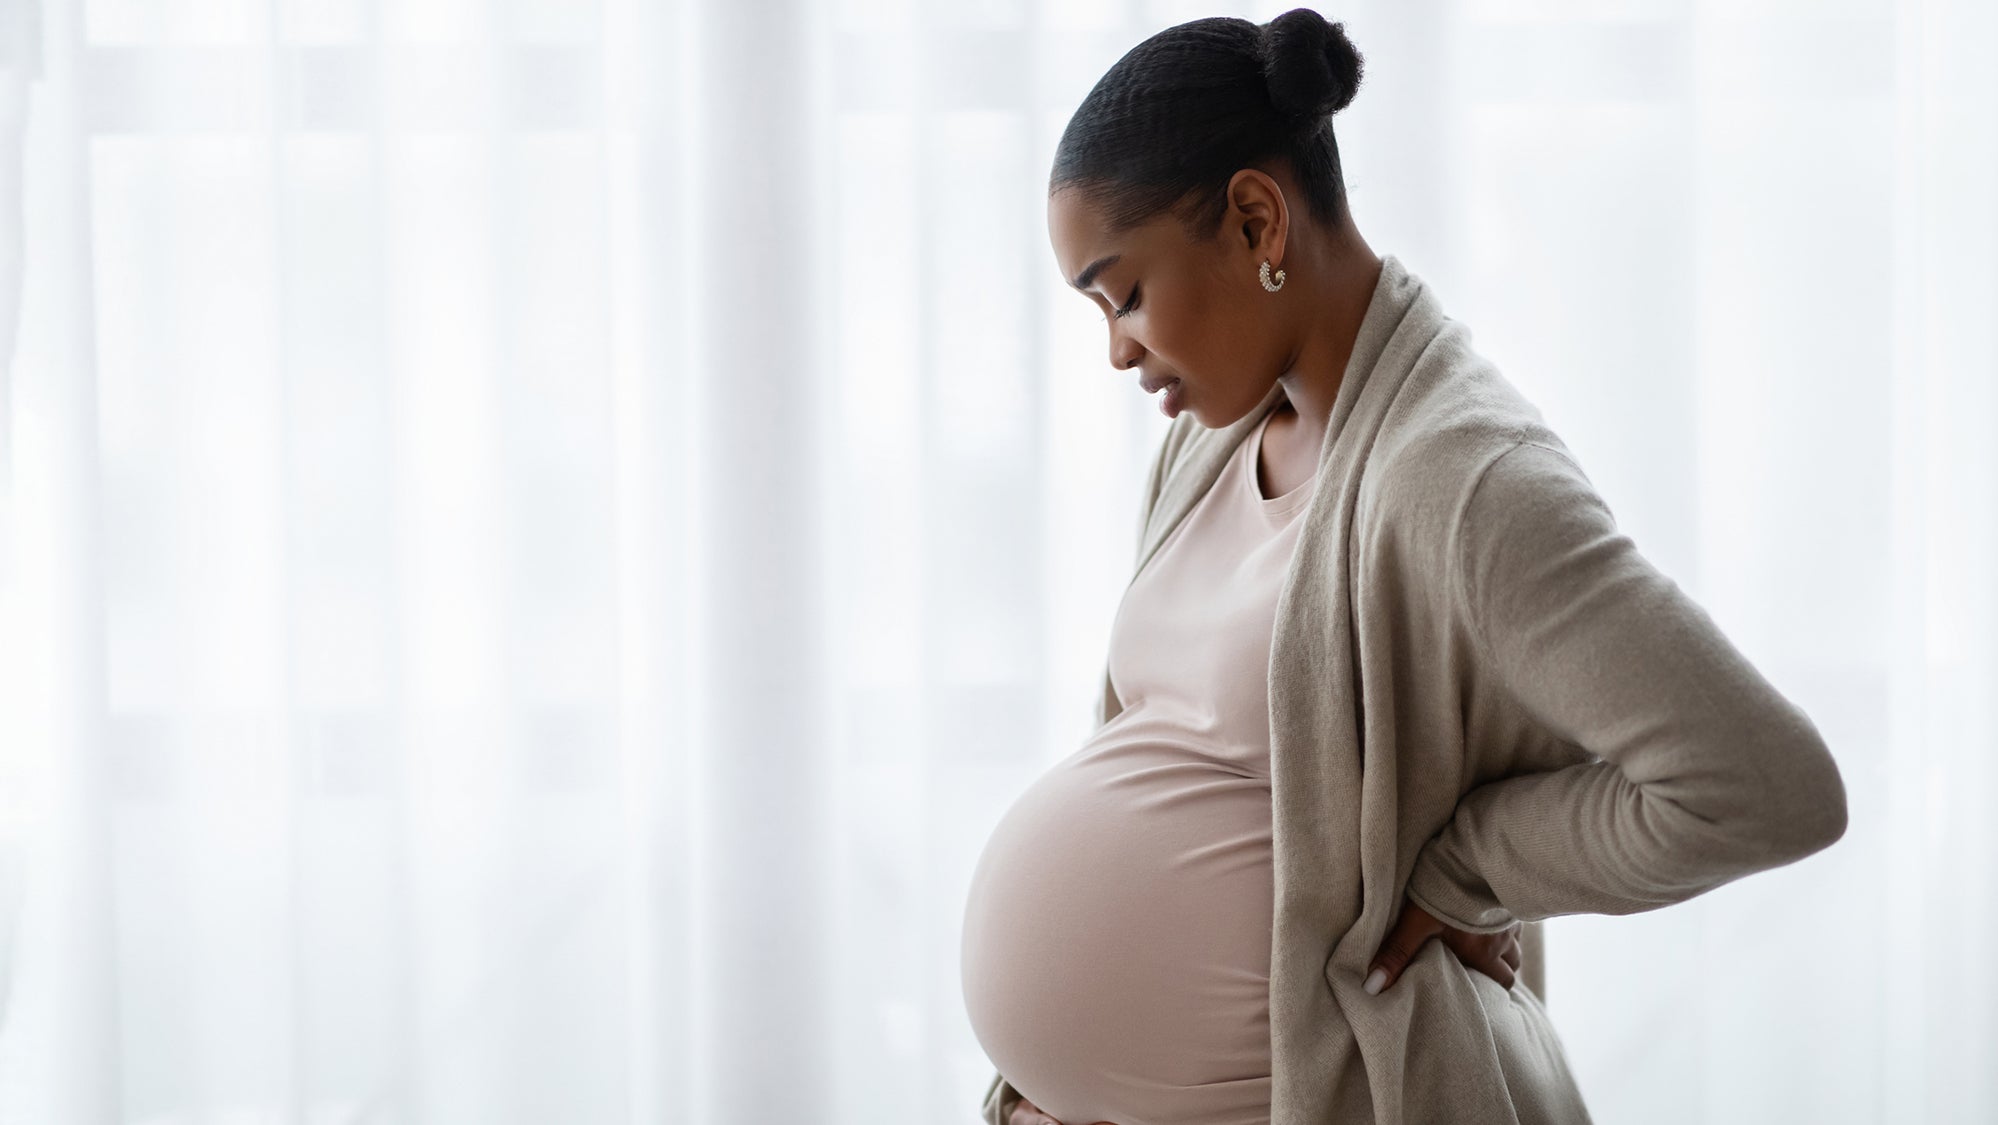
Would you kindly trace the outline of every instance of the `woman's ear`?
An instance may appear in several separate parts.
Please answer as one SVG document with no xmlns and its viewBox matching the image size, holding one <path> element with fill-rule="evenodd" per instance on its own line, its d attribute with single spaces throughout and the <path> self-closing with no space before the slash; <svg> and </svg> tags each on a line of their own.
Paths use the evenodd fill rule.
<svg viewBox="0 0 1998 1125">
<path fill-rule="evenodd" d="M 1230 224 L 1240 232 L 1246 252 L 1259 263 L 1264 258 L 1270 258 L 1273 266 L 1279 266 L 1288 235 L 1288 212 L 1287 201 L 1280 186 L 1272 177 L 1258 169 L 1242 169 L 1229 181 L 1228 194 L 1231 209 Z"/>
</svg>

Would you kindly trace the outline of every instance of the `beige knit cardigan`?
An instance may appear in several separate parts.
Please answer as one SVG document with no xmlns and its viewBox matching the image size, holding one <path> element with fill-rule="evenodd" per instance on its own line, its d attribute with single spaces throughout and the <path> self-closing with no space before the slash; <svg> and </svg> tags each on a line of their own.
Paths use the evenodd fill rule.
<svg viewBox="0 0 1998 1125">
<path fill-rule="evenodd" d="M 1269 989 L 1273 1125 L 1563 1125 L 1590 1120 L 1547 1010 L 1541 920 L 1566 914 L 1633 914 L 1681 902 L 1746 875 L 1788 864 L 1830 846 L 1846 829 L 1845 789 L 1837 766 L 1812 721 L 1748 662 L 1699 604 L 1636 549 L 1567 447 L 1517 389 L 1472 349 L 1469 329 L 1444 314 L 1430 287 L 1388 254 L 1333 405 L 1315 487 L 1278 600 L 1269 666 L 1274 902 Z M 1183 413 L 1168 427 L 1144 488 L 1137 569 L 1208 490 L 1235 448 L 1283 395 L 1279 388 L 1233 425 L 1210 431 Z M 1448 925 L 1482 933 L 1523 923 L 1523 970 L 1510 990 L 1430 940 L 1391 988 L 1369 996 L 1361 984 L 1406 895 Z M 995 1072 L 981 1108 L 988 1125 L 1003 1125 L 1020 1093 Z M 1104 667 L 1098 726 L 1122 710 Z"/>
</svg>

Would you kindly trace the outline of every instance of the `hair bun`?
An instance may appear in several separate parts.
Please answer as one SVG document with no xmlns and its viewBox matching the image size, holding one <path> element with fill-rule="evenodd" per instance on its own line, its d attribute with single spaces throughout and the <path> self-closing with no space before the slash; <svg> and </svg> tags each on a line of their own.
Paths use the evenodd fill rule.
<svg viewBox="0 0 1998 1125">
<path fill-rule="evenodd" d="M 1308 8 L 1296 8 L 1280 15 L 1262 27 L 1262 70 L 1273 106 L 1286 117 L 1315 121 L 1345 108 L 1355 96 L 1361 79 L 1363 59 L 1346 35 L 1342 23 L 1329 23 L 1320 13 Z"/>
</svg>

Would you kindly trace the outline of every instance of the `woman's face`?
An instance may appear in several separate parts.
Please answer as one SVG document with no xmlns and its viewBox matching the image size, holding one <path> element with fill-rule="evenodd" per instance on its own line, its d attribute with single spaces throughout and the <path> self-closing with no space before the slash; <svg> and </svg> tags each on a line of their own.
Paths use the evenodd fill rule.
<svg viewBox="0 0 1998 1125">
<path fill-rule="evenodd" d="M 1102 309 L 1108 331 L 1112 369 L 1134 372 L 1134 381 L 1162 391 L 1173 379 L 1181 383 L 1172 393 L 1178 407 L 1209 428 L 1220 428 L 1244 416 L 1265 398 L 1282 366 L 1281 330 L 1274 303 L 1260 283 L 1258 271 L 1269 241 L 1268 222 L 1254 222 L 1233 203 L 1216 242 L 1193 242 L 1177 218 L 1168 213 L 1113 239 L 1082 192 L 1066 188 L 1049 196 L 1049 227 L 1054 253 L 1065 280 Z"/>
</svg>

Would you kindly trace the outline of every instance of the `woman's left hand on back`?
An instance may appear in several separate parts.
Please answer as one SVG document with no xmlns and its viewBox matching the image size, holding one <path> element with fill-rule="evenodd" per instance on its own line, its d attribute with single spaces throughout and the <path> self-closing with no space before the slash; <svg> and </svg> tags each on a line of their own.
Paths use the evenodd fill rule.
<svg viewBox="0 0 1998 1125">
<path fill-rule="evenodd" d="M 1519 939 L 1523 926 L 1519 922 L 1497 933 L 1476 933 L 1460 930 L 1447 925 L 1405 897 L 1402 910 L 1375 957 L 1368 980 L 1374 979 L 1375 972 L 1384 973 L 1384 983 L 1367 991 L 1377 993 L 1392 986 L 1426 941 L 1440 937 L 1465 965 L 1483 972 L 1508 989 L 1512 987 L 1521 963 Z"/>
</svg>

